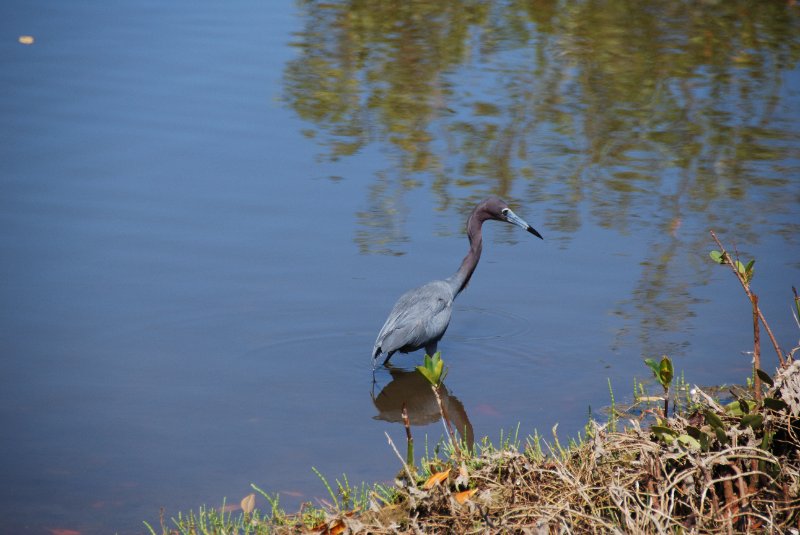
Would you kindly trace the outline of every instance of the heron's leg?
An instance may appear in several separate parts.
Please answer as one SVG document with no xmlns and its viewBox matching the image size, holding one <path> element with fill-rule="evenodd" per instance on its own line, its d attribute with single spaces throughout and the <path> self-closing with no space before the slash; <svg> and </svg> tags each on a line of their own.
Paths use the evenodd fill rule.
<svg viewBox="0 0 800 535">
<path fill-rule="evenodd" d="M 426 354 L 432 357 L 436 352 L 437 350 L 438 344 L 438 340 L 429 343 L 425 345 L 425 350 Z"/>
<path fill-rule="evenodd" d="M 382 364 L 384 366 L 386 366 L 390 359 L 394 353 L 395 352 L 388 352 L 387 355 Z"/>
</svg>

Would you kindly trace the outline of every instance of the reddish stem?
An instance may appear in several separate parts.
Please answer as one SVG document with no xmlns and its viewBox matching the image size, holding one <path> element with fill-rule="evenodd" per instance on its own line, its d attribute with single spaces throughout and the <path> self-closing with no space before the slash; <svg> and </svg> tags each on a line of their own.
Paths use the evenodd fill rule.
<svg viewBox="0 0 800 535">
<path fill-rule="evenodd" d="M 743 288 L 750 301 L 754 302 L 754 295 L 750 289 L 749 284 L 742 274 L 738 270 L 730 255 L 725 251 L 724 247 L 712 229 L 710 231 L 711 236 L 720 248 L 723 260 L 730 266 Z M 780 347 L 759 307 L 754 303 L 755 308 L 759 318 L 765 329 L 773 345 L 778 357 L 781 367 L 785 367 L 785 363 L 783 357 Z"/>
</svg>

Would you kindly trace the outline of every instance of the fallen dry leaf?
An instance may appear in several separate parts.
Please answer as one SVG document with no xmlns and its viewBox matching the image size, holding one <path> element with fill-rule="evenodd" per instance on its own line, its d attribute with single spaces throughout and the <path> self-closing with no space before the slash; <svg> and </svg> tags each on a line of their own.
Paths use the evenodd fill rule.
<svg viewBox="0 0 800 535">
<path fill-rule="evenodd" d="M 311 531 L 319 532 L 324 535 L 338 535 L 345 531 L 346 527 L 343 521 L 337 519 L 329 526 L 327 522 L 323 522 L 313 527 Z"/>
<path fill-rule="evenodd" d="M 18 42 L 25 45 L 29 45 L 33 44 L 35 40 L 33 36 L 27 35 L 23 35 L 18 37 Z"/>
<path fill-rule="evenodd" d="M 440 483 L 447 479 L 450 473 L 450 469 L 433 474 L 423 485 L 423 489 L 428 490 L 438 483 Z"/>
<path fill-rule="evenodd" d="M 248 514 L 252 513 L 255 508 L 255 494 L 251 493 L 241 500 L 240 504 L 243 511 Z"/>
<path fill-rule="evenodd" d="M 471 489 L 460 492 L 454 494 L 455 500 L 460 504 L 462 504 L 470 498 L 476 493 L 478 489 Z"/>
</svg>

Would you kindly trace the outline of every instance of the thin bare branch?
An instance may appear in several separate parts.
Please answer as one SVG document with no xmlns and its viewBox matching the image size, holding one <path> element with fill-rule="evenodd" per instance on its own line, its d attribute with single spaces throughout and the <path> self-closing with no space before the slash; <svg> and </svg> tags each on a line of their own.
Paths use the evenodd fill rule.
<svg viewBox="0 0 800 535">
<path fill-rule="evenodd" d="M 751 302 L 754 302 L 754 295 L 750 289 L 749 284 L 744 277 L 738 270 L 734 261 L 726 251 L 724 247 L 713 230 L 710 230 L 710 234 L 719 247 L 724 261 L 729 265 L 739 281 Z M 765 318 L 760 308 L 756 306 L 759 319 L 763 325 L 773 345 L 779 360 L 780 366 L 784 367 L 785 363 L 782 351 Z"/>
</svg>

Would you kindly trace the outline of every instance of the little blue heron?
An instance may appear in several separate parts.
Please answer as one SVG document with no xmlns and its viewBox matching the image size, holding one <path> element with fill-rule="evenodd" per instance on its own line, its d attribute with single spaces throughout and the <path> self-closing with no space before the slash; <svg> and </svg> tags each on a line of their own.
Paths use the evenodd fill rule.
<svg viewBox="0 0 800 535">
<path fill-rule="evenodd" d="M 470 247 L 458 270 L 446 280 L 435 280 L 407 292 L 400 297 L 392 309 L 376 340 L 373 351 L 373 366 L 381 354 L 385 354 L 384 366 L 395 352 L 409 353 L 424 347 L 427 354 L 433 355 L 449 324 L 454 299 L 467 285 L 480 259 L 482 248 L 482 223 L 489 219 L 515 224 L 541 239 L 541 235 L 532 227 L 512 211 L 504 201 L 496 198 L 488 198 L 477 205 L 469 217 L 467 223 L 467 231 Z"/>
</svg>

